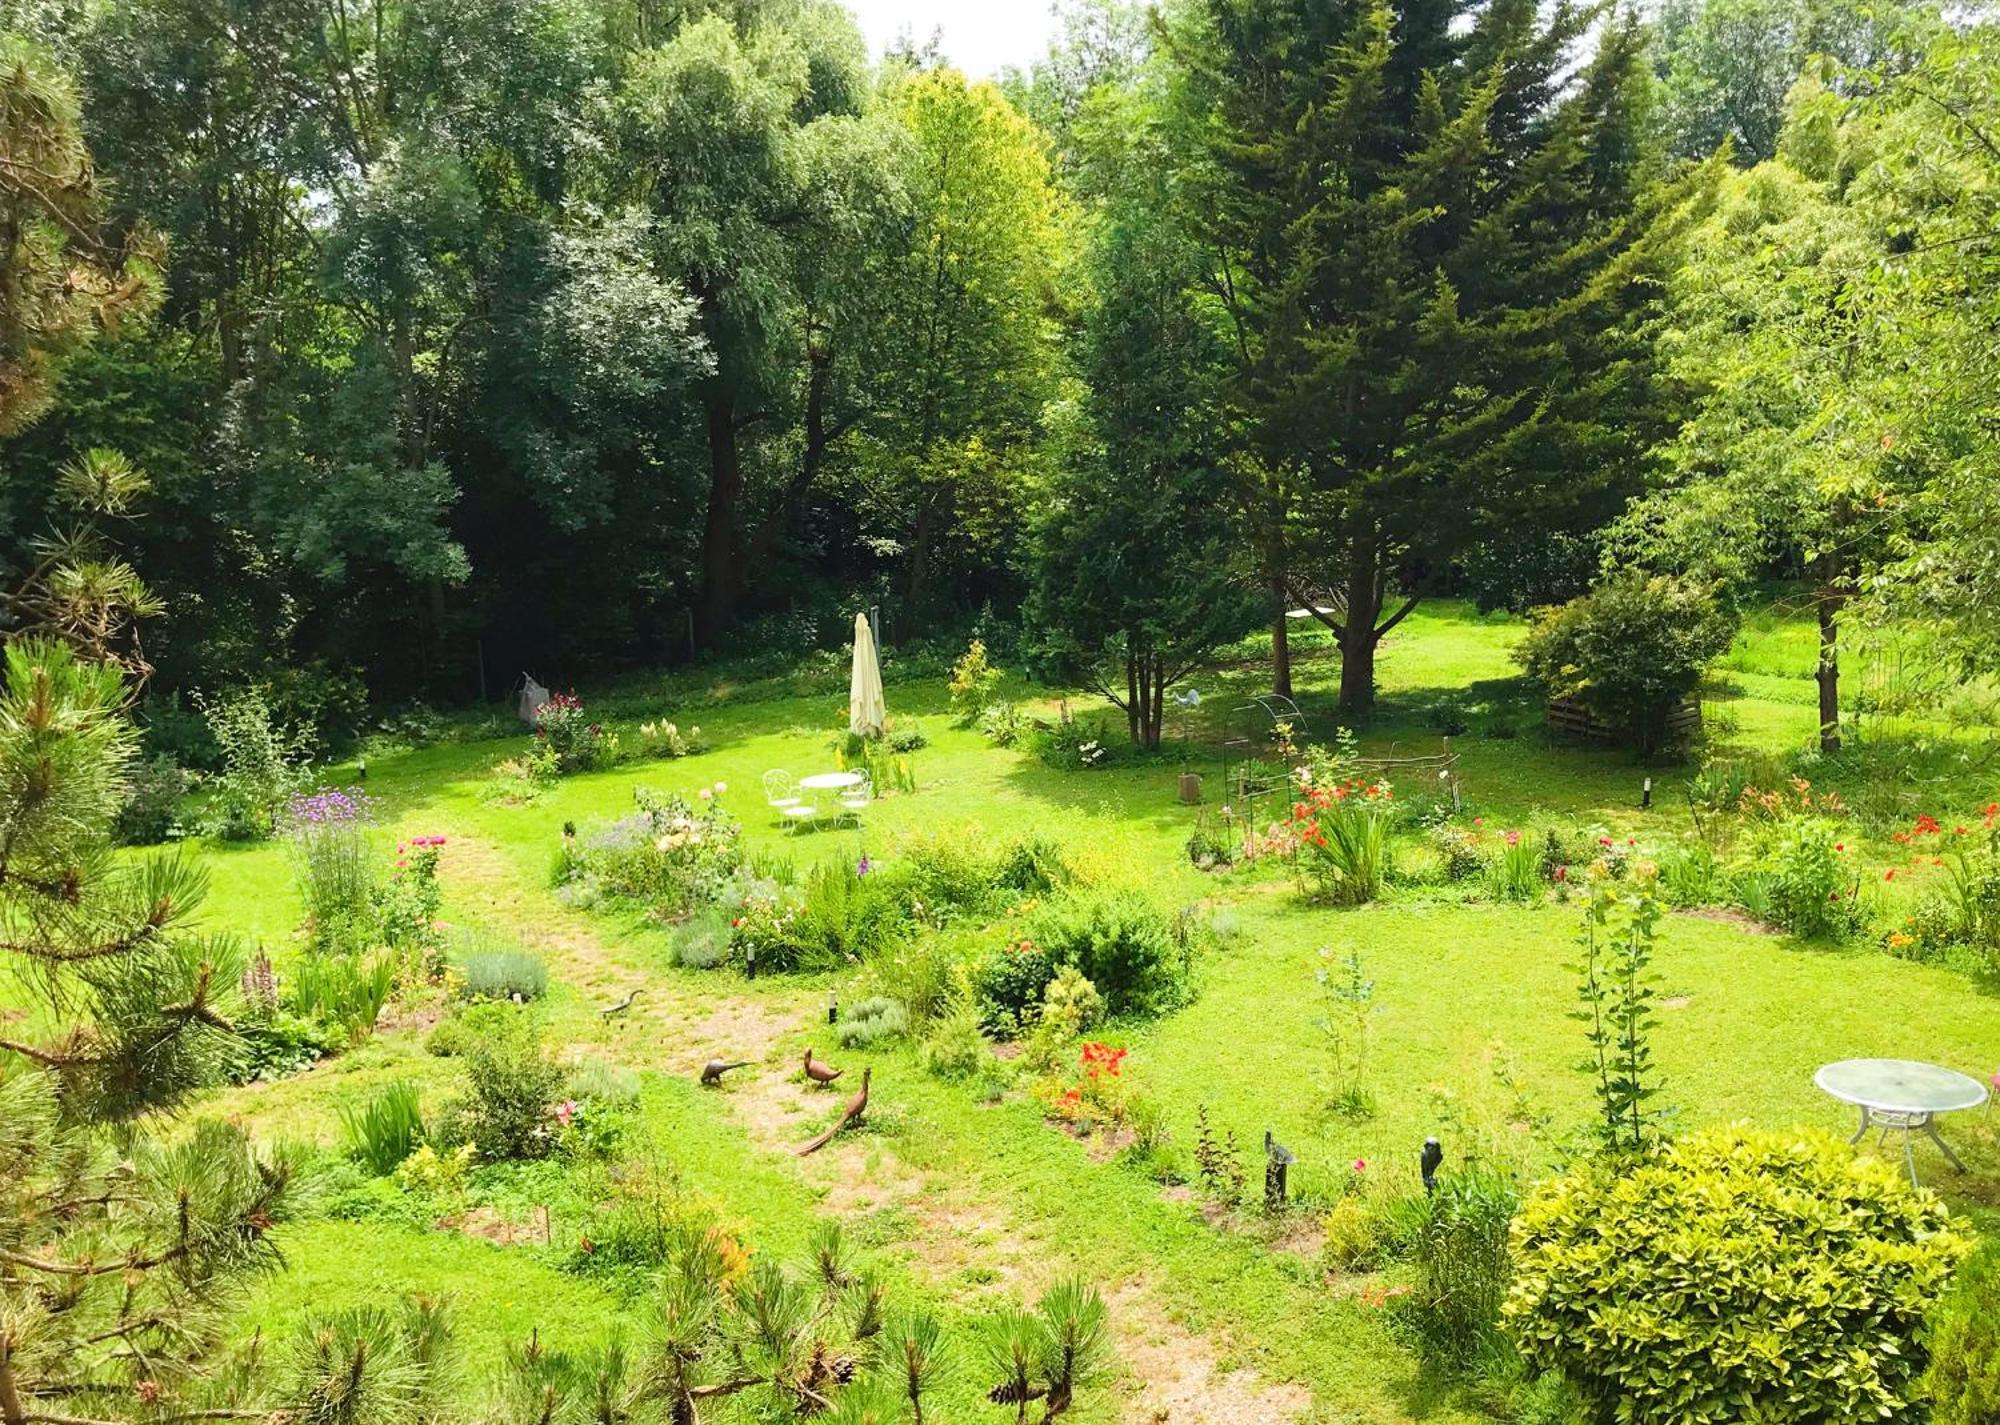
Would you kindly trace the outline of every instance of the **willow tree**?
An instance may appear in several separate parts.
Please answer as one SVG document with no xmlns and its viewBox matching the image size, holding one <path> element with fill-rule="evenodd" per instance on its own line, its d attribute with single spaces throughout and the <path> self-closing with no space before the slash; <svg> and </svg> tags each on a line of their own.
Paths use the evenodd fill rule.
<svg viewBox="0 0 2000 1425">
<path fill-rule="evenodd" d="M 1425 584 L 1477 539 L 1547 527 L 1575 502 L 1631 479 L 1657 403 L 1651 349 L 1644 336 L 1674 196 L 1654 193 L 1644 32 L 1634 16 L 1590 5 L 1432 0 L 1399 8 L 1358 0 L 1197 0 L 1171 34 L 1194 232 L 1209 254 L 1205 282 L 1231 325 L 1230 415 L 1248 467 L 1263 471 L 1283 517 L 1284 586 L 1339 638 L 1342 709 L 1352 714 L 1373 702 L 1375 648 L 1417 604 Z"/>
</svg>

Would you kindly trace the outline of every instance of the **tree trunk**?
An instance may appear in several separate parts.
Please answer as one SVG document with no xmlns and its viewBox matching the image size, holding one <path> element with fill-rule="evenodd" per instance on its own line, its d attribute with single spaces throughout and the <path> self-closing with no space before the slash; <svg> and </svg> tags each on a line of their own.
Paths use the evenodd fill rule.
<svg viewBox="0 0 2000 1425">
<path fill-rule="evenodd" d="M 733 394 L 720 386 L 710 392 L 706 405 L 707 436 L 711 468 L 711 481 L 702 546 L 702 586 L 696 626 L 702 643 L 709 646 L 734 623 L 738 574 L 735 545 L 735 528 L 743 487 Z"/>
<path fill-rule="evenodd" d="M 1291 697 L 1293 692 L 1288 632 L 1287 599 L 1281 574 L 1274 570 L 1269 581 L 1271 602 L 1273 671 L 1272 676 L 1272 691 L 1275 696 Z"/>
<path fill-rule="evenodd" d="M 1341 669 L 1338 707 L 1342 714 L 1352 716 L 1365 713 L 1372 707 L 1375 694 L 1374 661 L 1379 634 L 1376 627 L 1381 604 L 1378 573 L 1379 556 L 1373 542 L 1356 538 L 1349 546 L 1346 601 L 1339 638 Z"/>
<path fill-rule="evenodd" d="M 1823 753 L 1832 754 L 1841 751 L 1839 696 L 1838 619 L 1843 595 L 1837 583 L 1830 579 L 1817 589 L 1815 596 L 1819 641 L 1816 681 L 1818 686 L 1819 746 Z"/>
</svg>

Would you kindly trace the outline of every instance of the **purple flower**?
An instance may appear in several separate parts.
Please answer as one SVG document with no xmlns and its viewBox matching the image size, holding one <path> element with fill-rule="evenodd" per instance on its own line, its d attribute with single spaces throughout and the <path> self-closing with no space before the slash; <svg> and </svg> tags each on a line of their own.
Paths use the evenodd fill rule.
<svg viewBox="0 0 2000 1425">
<path fill-rule="evenodd" d="M 857 876 L 865 876 L 871 873 L 872 864 L 865 852 L 858 861 L 856 870 Z"/>
</svg>

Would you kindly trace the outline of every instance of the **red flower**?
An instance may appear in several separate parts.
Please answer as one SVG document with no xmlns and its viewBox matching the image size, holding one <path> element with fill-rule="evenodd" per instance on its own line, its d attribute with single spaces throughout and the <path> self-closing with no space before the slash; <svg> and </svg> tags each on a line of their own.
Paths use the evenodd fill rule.
<svg viewBox="0 0 2000 1425">
<path fill-rule="evenodd" d="M 1884 880 L 1889 881 L 1894 879 L 1896 872 L 1895 868 L 1890 868 L 1885 873 Z"/>
</svg>

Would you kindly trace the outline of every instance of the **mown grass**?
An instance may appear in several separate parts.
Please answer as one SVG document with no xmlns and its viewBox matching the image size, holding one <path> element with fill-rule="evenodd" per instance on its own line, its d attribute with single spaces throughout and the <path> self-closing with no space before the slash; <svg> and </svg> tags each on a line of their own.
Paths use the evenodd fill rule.
<svg viewBox="0 0 2000 1425">
<path fill-rule="evenodd" d="M 704 755 L 567 779 L 529 806 L 493 802 L 490 768 L 523 744 L 520 735 L 372 753 L 366 784 L 382 805 L 384 856 L 394 836 L 443 833 L 448 917 L 534 945 L 573 917 L 546 890 L 547 865 L 565 820 L 585 825 L 629 811 L 635 786 L 682 790 L 725 781 L 752 845 L 800 859 L 892 855 L 909 836 L 1054 837 L 1086 877 L 1144 884 L 1168 900 L 1226 903 L 1240 931 L 1203 965 L 1200 999 L 1164 1022 L 1116 1027 L 1135 1085 L 1159 1099 L 1183 1152 L 1198 1108 L 1251 1145 L 1270 1127 L 1302 1156 L 1295 1183 L 1308 1198 L 1327 1199 L 1354 1164 L 1414 1181 L 1417 1148 L 1436 1133 L 1454 1163 L 1476 1154 L 1544 1170 L 1591 1110 L 1572 1007 L 1574 907 L 1465 905 L 1402 898 L 1352 913 L 1304 908 L 1276 867 L 1198 874 L 1182 850 L 1194 816 L 1175 796 L 1183 762 L 1221 784 L 1229 738 L 1262 735 L 1240 708 L 1268 677 L 1254 639 L 1200 681 L 1204 706 L 1164 756 L 1091 771 L 1055 769 L 949 725 L 940 684 L 891 684 L 891 711 L 931 739 L 914 757 L 921 789 L 870 808 L 864 829 L 791 834 L 765 816 L 758 779 L 766 769 L 824 770 L 843 708 L 838 684 L 725 686 L 693 676 L 624 682 L 602 705 L 621 720 L 668 716 L 708 737 Z M 1219 1229 L 1139 1171 L 1092 1156 L 1017 1095 L 995 1106 L 923 1075 L 905 1046 L 842 1055 L 878 1067 L 873 1146 L 943 1183 L 964 1184 L 1055 1269 L 1078 1267 L 1107 1282 L 1143 1275 L 1182 1323 L 1267 1379 L 1309 1386 L 1323 1419 L 1464 1419 L 1370 1310 L 1264 1232 Z M 1816 949 L 1715 919 L 1674 915 L 1663 932 L 1659 1058 L 1680 1124 L 1738 1120 L 1847 1130 L 1847 1114 L 1812 1088 L 1812 1069 L 1829 1059 L 1876 1054 L 1930 1059 L 1984 1075 L 2000 1062 L 2000 1018 L 1987 988 L 1948 971 L 1897 961 L 1868 948 Z M 1419 609 L 1382 650 L 1382 705 L 1361 731 L 1368 752 L 1400 756 L 1437 749 L 1442 708 L 1467 725 L 1452 741 L 1470 803 L 1496 825 L 1572 818 L 1650 841 L 1685 830 L 1684 766 L 1641 767 L 1621 752 L 1549 743 L 1509 658 L 1521 622 L 1442 602 Z M 606 1330 L 621 1308 L 603 1288 L 558 1269 L 559 1245 L 501 1247 L 448 1231 L 313 1219 L 285 1230 L 292 1271 L 261 1286 L 241 1320 L 282 1332 L 306 1310 L 405 1290 L 447 1292 L 457 1300 L 461 1339 L 488 1361 L 531 1329 L 572 1341 Z M 1809 771 L 1867 808 L 1874 849 L 1906 808 L 1981 805 L 2000 782 L 1975 731 L 1946 720 L 1869 724 L 1848 757 L 1813 760 L 1812 629 L 1794 616 L 1755 618 L 1720 667 L 1708 707 L 1723 750 Z M 801 1169 L 751 1142 L 720 1096 L 650 1073 L 642 1099 L 645 1150 L 779 1257 L 797 1246 L 822 1202 Z M 272 1135 L 335 1141 L 334 1105 L 404 1077 L 441 1096 L 457 1071 L 405 1029 L 296 1079 L 235 1091 L 216 1103 Z M 1329 1112 L 1317 970 L 1327 949 L 1358 952 L 1377 985 L 1368 1064 L 1376 1112 L 1358 1121 Z M 828 980 L 757 981 L 672 968 L 661 928 L 609 914 L 589 922 L 603 953 L 644 973 L 649 991 L 678 1002 L 727 995 L 795 1009 L 820 997 Z M 299 910 L 281 850 L 203 847 L 215 874 L 208 919 L 265 940 L 283 962 Z M 943 1284 L 925 1275 L 906 1222 L 863 1211 L 853 1226 L 896 1269 L 898 1285 L 962 1316 L 1006 1287 L 975 1270 Z M 1974 1171 L 1960 1179 L 1920 1148 L 1925 1177 L 1984 1225 L 2000 1195 L 2000 1143 L 1972 1116 L 1948 1126 Z M 609 1058 L 631 1049 L 553 950 L 552 1029 Z M 1313 734 L 1329 734 L 1336 665 L 1317 629 L 1296 637 L 1298 695 Z M 1016 685 L 1041 716 L 1055 715 L 1055 697 Z M 530 1203 L 535 1182 L 491 1187 Z M 1657 779 L 1653 810 L 1639 808 L 1644 776 Z"/>
</svg>

